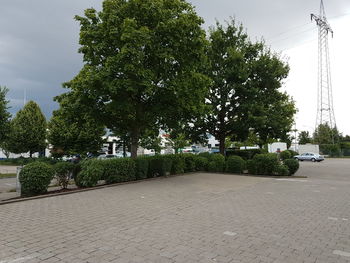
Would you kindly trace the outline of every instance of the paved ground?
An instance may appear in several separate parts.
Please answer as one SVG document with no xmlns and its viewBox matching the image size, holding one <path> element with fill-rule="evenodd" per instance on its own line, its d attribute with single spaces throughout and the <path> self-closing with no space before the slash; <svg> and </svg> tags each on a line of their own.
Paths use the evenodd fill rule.
<svg viewBox="0 0 350 263">
<path fill-rule="evenodd" d="M 292 180 L 212 174 L 195 174 L 126 185 L 76 194 L 17 203 L 0 206 L 0 263 L 37 262 L 215 262 L 328 262 L 350 262 L 350 160 L 328 160 L 323 163 L 303 163 L 299 175 L 306 175 L 310 178 Z"/>
<path fill-rule="evenodd" d="M 17 169 L 17 166 L 8 166 L 0 165 L 0 174 L 3 174 L 16 173 Z"/>
</svg>

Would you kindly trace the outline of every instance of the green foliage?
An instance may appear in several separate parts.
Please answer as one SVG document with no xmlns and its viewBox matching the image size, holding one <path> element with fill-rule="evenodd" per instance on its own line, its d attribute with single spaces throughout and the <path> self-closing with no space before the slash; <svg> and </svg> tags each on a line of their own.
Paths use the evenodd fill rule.
<svg viewBox="0 0 350 263">
<path fill-rule="evenodd" d="M 171 174 L 172 166 L 172 159 L 165 155 L 159 155 L 151 158 L 150 159 L 150 165 L 149 172 L 148 176 L 150 177 L 167 176 Z"/>
<path fill-rule="evenodd" d="M 195 155 L 191 154 L 187 153 L 189 154 L 182 154 L 183 159 L 184 157 L 185 165 L 185 170 L 186 174 L 188 172 L 192 172 L 196 171 L 195 157 L 196 157 Z"/>
<path fill-rule="evenodd" d="M 54 172 L 51 166 L 45 163 L 38 162 L 34 162 L 23 167 L 19 175 L 19 180 L 21 184 L 21 192 L 22 196 L 30 196 L 39 195 L 47 192 L 48 187 L 54 175 Z"/>
<path fill-rule="evenodd" d="M 253 158 L 256 154 L 260 154 L 264 152 L 260 149 L 250 149 L 248 150 L 227 150 L 226 152 L 226 156 L 228 157 L 233 155 L 238 156 L 239 156 L 245 160 L 248 160 Z"/>
<path fill-rule="evenodd" d="M 280 153 L 280 159 L 283 160 L 289 159 L 293 156 L 291 156 L 291 152 L 288 150 L 286 150 Z"/>
<path fill-rule="evenodd" d="M 79 154 L 84 155 L 88 152 L 96 152 L 101 149 L 103 141 L 102 137 L 105 133 L 104 126 L 97 122 L 87 114 L 84 111 L 78 103 L 79 99 L 71 94 L 65 94 L 57 98 L 60 105 L 59 109 L 53 112 L 53 115 L 48 125 L 48 140 L 53 147 L 52 154 L 58 156 Z"/>
<path fill-rule="evenodd" d="M 57 164 L 55 163 L 60 162 L 56 159 L 51 158 L 47 157 L 31 158 L 18 157 L 20 158 L 10 158 L 2 160 L 0 160 L 0 164 L 7 165 L 13 165 L 22 166 L 30 163 L 37 162 L 41 162 L 46 163 L 52 165 Z"/>
<path fill-rule="evenodd" d="M 69 162 L 57 162 L 53 167 L 56 179 L 59 185 L 60 186 L 64 189 L 66 189 L 68 186 L 70 178 L 73 174 L 74 168 L 75 170 L 75 166 L 73 163 Z"/>
<path fill-rule="evenodd" d="M 30 152 L 30 154 L 44 150 L 46 146 L 46 120 L 39 107 L 35 102 L 29 101 L 22 110 L 18 111 L 15 117 L 11 122 L 11 131 L 8 141 L 9 151 L 15 153 L 23 153 Z"/>
<path fill-rule="evenodd" d="M 243 171 L 246 167 L 246 163 L 241 157 L 237 156 L 230 156 L 226 161 L 226 172 L 231 173 L 235 173 L 239 174 L 243 173 Z"/>
<path fill-rule="evenodd" d="M 98 12 L 92 8 L 85 10 L 85 16 L 76 16 L 76 20 L 80 23 L 80 51 L 83 55 L 85 64 L 79 74 L 71 81 L 63 85 L 78 97 L 77 103 L 97 121 L 101 123 L 114 132 L 130 136 L 132 157 L 136 157 L 139 140 L 148 130 L 159 130 L 159 128 L 170 128 L 179 120 L 188 121 L 199 111 L 203 108 L 209 81 L 207 77 L 201 73 L 205 58 L 205 32 L 201 27 L 203 21 L 195 12 L 193 7 L 185 1 L 179 0 L 168 1 L 150 0 L 104 0 L 102 10 Z M 176 121 L 174 121 L 174 112 L 176 112 Z"/>
<path fill-rule="evenodd" d="M 225 157 L 223 155 L 219 154 L 212 154 L 210 157 L 208 167 L 208 171 L 213 172 L 223 172 L 225 167 Z"/>
<path fill-rule="evenodd" d="M 107 184 L 117 183 L 131 181 L 136 180 L 135 171 L 135 161 L 129 158 L 119 158 L 121 159 L 117 159 L 103 160 L 102 163 L 101 163 L 104 169 L 104 174 L 103 176 Z"/>
<path fill-rule="evenodd" d="M 257 175 L 258 173 L 257 161 L 253 159 L 249 160 L 247 160 L 247 165 L 248 173 L 253 175 Z"/>
<path fill-rule="evenodd" d="M 6 98 L 7 92 L 8 94 L 8 89 L 5 87 L 1 87 L 0 85 L 0 148 L 3 148 L 3 144 L 5 141 L 7 137 L 9 131 L 10 121 L 11 116 L 9 112 L 8 111 L 9 107 L 8 105 L 9 101 Z"/>
<path fill-rule="evenodd" d="M 320 146 L 319 144 L 320 150 L 320 152 L 325 155 L 329 155 L 331 157 L 339 157 L 341 154 L 341 150 L 339 144 L 321 144 Z"/>
<path fill-rule="evenodd" d="M 291 158 L 299 154 L 298 153 L 298 152 L 291 150 L 287 150 L 290 152 L 291 156 Z"/>
<path fill-rule="evenodd" d="M 273 175 L 275 167 L 279 165 L 278 157 L 277 154 L 271 153 L 267 154 L 259 154 L 255 155 L 253 159 L 256 163 L 256 173 L 260 175 Z"/>
<path fill-rule="evenodd" d="M 338 128 L 331 128 L 327 123 L 325 124 L 320 124 L 315 131 L 313 135 L 313 139 L 315 143 L 322 145 L 325 144 L 325 145 L 330 144 L 338 143 L 340 139 L 340 135 L 338 130 L 336 129 Z"/>
<path fill-rule="evenodd" d="M 150 159 L 146 157 L 140 156 L 133 160 L 135 161 L 136 177 L 137 180 L 146 179 L 147 177 L 148 172 L 149 168 Z"/>
<path fill-rule="evenodd" d="M 208 158 L 200 156 L 196 156 L 195 161 L 195 166 L 197 171 L 207 171 L 208 169 L 208 167 L 209 163 Z"/>
<path fill-rule="evenodd" d="M 312 141 L 312 139 L 309 132 L 307 131 L 301 131 L 298 136 L 298 140 L 299 144 L 304 144 L 311 143 Z"/>
<path fill-rule="evenodd" d="M 277 175 L 282 176 L 286 176 L 290 175 L 290 172 L 288 166 L 287 166 L 283 164 L 279 164 L 274 167 L 274 174 Z"/>
<path fill-rule="evenodd" d="M 168 157 L 172 159 L 172 163 L 171 174 L 183 174 L 185 171 L 185 161 L 184 157 L 180 154 L 176 154 L 174 155 L 169 155 Z"/>
<path fill-rule="evenodd" d="M 293 159 L 291 158 L 292 159 L 287 159 L 283 161 L 284 165 L 286 165 L 288 167 L 290 174 L 291 175 L 295 174 L 299 168 L 299 164 L 298 160 Z"/>
<path fill-rule="evenodd" d="M 104 168 L 103 161 L 101 160 L 89 160 L 81 163 L 81 171 L 74 177 L 75 183 L 78 187 L 84 188 L 85 187 L 92 187 L 97 185 L 99 180 L 105 179 L 104 178 Z"/>
</svg>

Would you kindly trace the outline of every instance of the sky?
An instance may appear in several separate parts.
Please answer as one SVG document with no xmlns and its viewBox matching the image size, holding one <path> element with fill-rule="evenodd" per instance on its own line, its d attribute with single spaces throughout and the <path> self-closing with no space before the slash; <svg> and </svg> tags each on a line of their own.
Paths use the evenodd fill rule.
<svg viewBox="0 0 350 263">
<path fill-rule="evenodd" d="M 48 119 L 53 111 L 58 105 L 53 101 L 53 97 L 67 91 L 62 88 L 62 83 L 70 80 L 78 73 L 82 66 L 82 56 L 77 51 L 79 47 L 79 24 L 74 20 L 74 16 L 83 14 L 84 9 L 94 7 L 97 11 L 101 9 L 102 0 L 0 0 L 0 7 L 1 12 L 0 21 L 0 85 L 9 88 L 10 111 L 13 115 L 22 107 L 25 101 L 34 100 L 39 104 Z M 312 131 L 315 127 L 317 103 L 317 73 L 318 69 L 317 60 L 318 51 L 317 47 L 318 33 L 316 24 L 310 21 L 310 13 L 319 13 L 320 0 L 244 0 L 189 0 L 196 7 L 197 13 L 206 20 L 203 26 L 206 30 L 217 21 L 223 23 L 231 17 L 242 23 L 252 40 L 259 40 L 263 38 L 272 50 L 280 53 L 281 57 L 289 63 L 291 69 L 289 76 L 285 81 L 283 89 L 295 99 L 298 110 L 296 118 L 296 129 Z M 348 121 L 348 103 L 350 96 L 348 76 L 350 56 L 350 36 L 348 26 L 350 22 L 350 0 L 324 0 L 325 7 L 328 20 L 334 32 L 334 38 L 329 38 L 335 116 L 338 128 L 343 134 L 350 134 L 350 121 Z"/>
</svg>

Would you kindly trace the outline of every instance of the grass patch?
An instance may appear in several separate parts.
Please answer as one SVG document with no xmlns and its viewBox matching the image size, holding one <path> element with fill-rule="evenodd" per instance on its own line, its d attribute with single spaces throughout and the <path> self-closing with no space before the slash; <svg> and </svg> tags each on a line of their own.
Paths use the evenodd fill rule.
<svg viewBox="0 0 350 263">
<path fill-rule="evenodd" d="M 16 175 L 14 172 L 13 174 L 11 173 L 7 174 L 0 174 L 0 179 L 5 178 L 11 178 L 16 177 Z"/>
</svg>

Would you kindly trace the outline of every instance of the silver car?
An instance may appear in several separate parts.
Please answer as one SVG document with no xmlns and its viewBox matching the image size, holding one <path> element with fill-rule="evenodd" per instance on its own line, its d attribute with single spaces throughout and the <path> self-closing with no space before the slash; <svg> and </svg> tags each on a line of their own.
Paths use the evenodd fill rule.
<svg viewBox="0 0 350 263">
<path fill-rule="evenodd" d="M 304 154 L 294 156 L 294 158 L 300 161 L 305 161 L 320 162 L 324 160 L 324 157 L 321 155 L 313 153 L 302 153 Z"/>
</svg>

